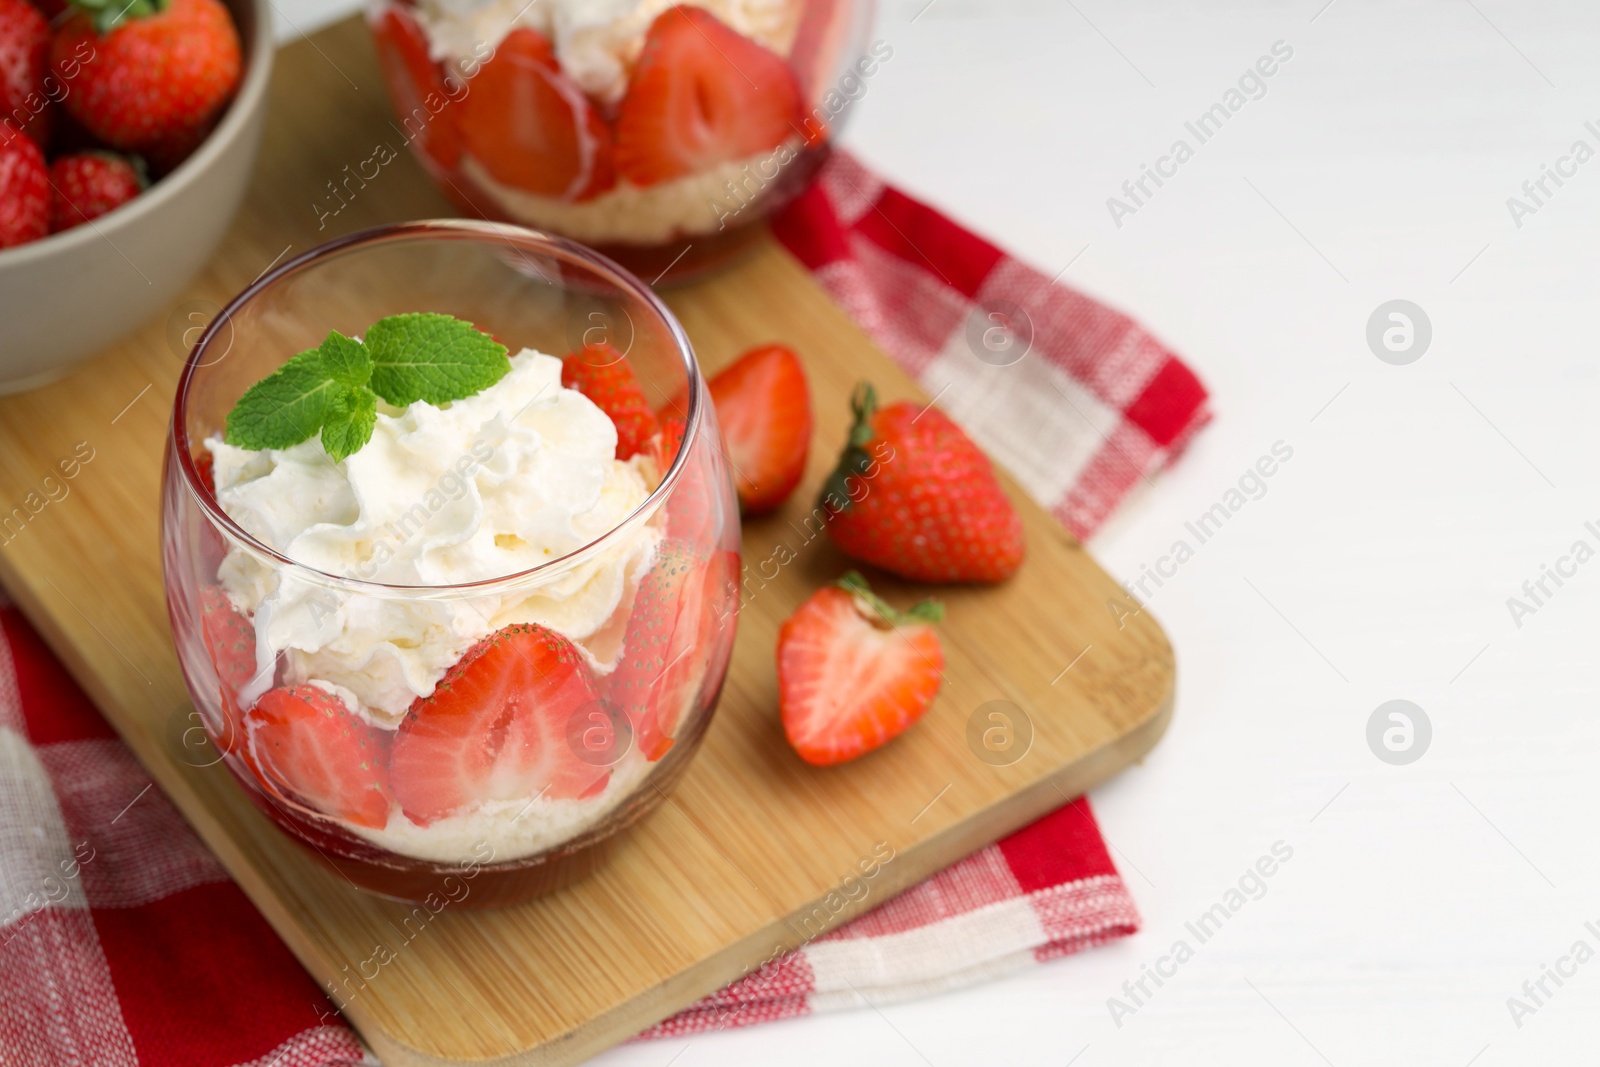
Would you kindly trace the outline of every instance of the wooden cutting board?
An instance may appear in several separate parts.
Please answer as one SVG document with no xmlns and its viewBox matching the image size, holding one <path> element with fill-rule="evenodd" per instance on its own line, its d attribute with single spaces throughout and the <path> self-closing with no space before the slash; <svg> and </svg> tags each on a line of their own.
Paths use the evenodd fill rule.
<svg viewBox="0 0 1600 1067">
<path fill-rule="evenodd" d="M 135 335 L 50 388 L 0 401 L 0 515 L 48 503 L 0 534 L 0 579 L 145 765 L 312 974 L 347 1000 L 346 1015 L 390 1067 L 452 1063 L 570 1064 L 622 1040 L 783 951 L 842 922 L 1120 771 L 1156 743 L 1170 716 L 1173 652 L 1148 613 L 1117 623 L 1106 604 L 1123 593 L 1060 526 L 1008 480 L 1028 531 L 1030 554 L 1020 575 L 999 588 L 942 589 L 947 676 L 935 706 L 914 730 L 884 750 L 840 769 L 810 769 L 788 751 L 776 718 L 773 652 L 778 624 L 817 585 L 841 574 L 848 561 L 799 525 L 845 436 L 850 386 L 868 376 L 888 399 L 922 394 L 770 239 L 733 270 L 667 296 L 711 371 L 757 341 L 784 340 L 807 359 L 818 425 L 806 481 L 783 513 L 745 526 L 745 560 L 753 569 L 785 543 L 797 557 L 747 600 L 728 684 L 702 750 L 677 790 L 592 879 L 540 902 L 498 911 L 449 910 L 406 927 L 410 908 L 360 893 L 313 861 L 256 812 L 224 770 L 182 749 L 189 704 L 168 633 L 159 550 L 158 477 L 185 333 L 274 262 L 337 234 L 379 222 L 452 213 L 407 155 L 388 163 L 318 232 L 330 183 L 396 137 L 365 28 L 352 19 L 281 51 L 260 165 L 245 205 L 222 249 L 182 299 Z M 350 997 L 346 978 L 382 944 L 392 958 Z M 1000 756 L 983 747 L 983 730 L 1004 725 L 991 712 L 1008 712 L 1017 733 Z M 41 482 L 85 446 L 94 453 L 70 481 Z M 880 589 L 902 607 L 925 591 L 883 579 Z"/>
</svg>

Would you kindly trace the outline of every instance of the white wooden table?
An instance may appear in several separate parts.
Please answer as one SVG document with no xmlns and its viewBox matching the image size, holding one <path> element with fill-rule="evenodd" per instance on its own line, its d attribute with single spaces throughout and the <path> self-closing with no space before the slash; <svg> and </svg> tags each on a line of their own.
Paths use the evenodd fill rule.
<svg viewBox="0 0 1600 1067">
<path fill-rule="evenodd" d="M 896 50 L 852 115 L 845 141 L 880 171 L 1054 274 L 1136 315 L 1190 361 L 1214 392 L 1218 417 L 1176 469 L 1126 505 L 1093 546 L 1113 574 L 1136 581 L 1278 441 L 1294 454 L 1149 600 L 1179 649 L 1176 721 L 1151 757 L 1092 798 L 1147 923 L 1140 935 L 1001 982 L 926 1000 L 612 1051 L 606 1065 L 1015 1064 L 1508 1064 L 1588 1060 L 1600 997 L 1600 959 L 1577 965 L 1536 1004 L 1522 989 L 1583 941 L 1600 953 L 1599 851 L 1600 659 L 1594 655 L 1600 560 L 1587 562 L 1535 606 L 1520 590 L 1583 540 L 1600 551 L 1600 494 L 1592 463 L 1600 453 L 1594 295 L 1600 274 L 1600 160 L 1561 163 L 1578 139 L 1600 153 L 1599 9 L 1578 3 L 1442 0 L 1119 4 L 1095 0 L 884 0 L 877 33 Z M 1408 766 L 1383 763 L 1367 745 L 1368 717 L 1390 699 L 1414 701 L 1433 726 L 1428 750 Z M 1392 299 L 1413 301 L 1432 323 L 1429 349 L 1407 366 L 1380 362 L 1365 340 L 1369 316 Z M 1185 929 L 1281 840 L 1294 854 L 1204 945 Z M 1294 54 L 1203 145 L 1187 128 L 1281 40 Z M 1195 152 L 1117 224 L 1106 203 L 1182 137 Z M 1183 938 L 1195 952 L 1138 1005 L 1123 990 Z M 281 0 L 281 13 L 306 29 L 355 5 Z M 1570 172 L 1533 201 L 1522 189 L 1545 165 Z M 1513 594 L 1537 610 L 1512 619 Z M 1510 996 L 1537 1010 L 1513 1020 Z"/>
</svg>

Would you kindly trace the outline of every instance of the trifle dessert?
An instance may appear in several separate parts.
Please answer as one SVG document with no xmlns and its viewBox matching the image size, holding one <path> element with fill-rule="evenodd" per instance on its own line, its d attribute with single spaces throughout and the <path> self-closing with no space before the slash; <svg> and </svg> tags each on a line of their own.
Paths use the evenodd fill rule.
<svg viewBox="0 0 1600 1067">
<path fill-rule="evenodd" d="M 208 332 L 180 383 L 163 511 L 169 602 L 185 674 L 212 741 L 263 811 L 365 888 L 419 900 L 445 877 L 471 875 L 479 903 L 501 903 L 552 889 L 593 868 L 604 840 L 658 802 L 699 741 L 727 668 L 737 605 L 737 520 L 712 414 L 687 351 L 650 354 L 643 329 L 627 351 L 603 341 L 556 354 L 518 340 L 529 311 L 500 323 L 429 310 L 385 314 L 356 331 L 325 322 L 283 323 L 288 289 L 337 282 L 342 260 L 387 256 L 390 268 L 430 274 L 425 250 L 438 240 L 452 259 L 471 240 L 473 270 L 448 270 L 464 291 L 488 274 L 535 305 L 580 279 L 586 318 L 601 281 L 632 297 L 628 319 L 667 315 L 638 281 L 524 231 L 462 223 L 431 231 L 428 224 L 366 234 L 304 257 L 254 286 L 227 311 L 232 347 L 220 360 Z M 514 270 L 499 240 L 540 252 L 545 274 Z M 282 334 L 323 337 L 313 346 L 269 356 Z"/>
<path fill-rule="evenodd" d="M 600 248 L 650 279 L 667 268 L 680 277 L 726 258 L 749 237 L 751 225 L 796 194 L 813 176 L 862 76 L 854 68 L 870 6 L 849 0 L 537 0 L 379 0 L 368 11 L 402 132 L 446 194 L 472 215 L 500 218 L 555 232 Z M 859 57 L 874 68 L 881 57 Z"/>
</svg>

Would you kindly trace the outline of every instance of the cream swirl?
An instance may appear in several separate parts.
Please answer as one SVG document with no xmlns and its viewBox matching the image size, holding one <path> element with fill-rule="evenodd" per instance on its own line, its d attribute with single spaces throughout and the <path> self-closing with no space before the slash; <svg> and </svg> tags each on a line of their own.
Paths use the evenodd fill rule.
<svg viewBox="0 0 1600 1067">
<path fill-rule="evenodd" d="M 684 0 L 541 0 L 531 4 L 521 0 L 422 0 L 417 9 L 432 43 L 434 58 L 448 61 L 481 55 L 485 46 L 495 46 L 515 27 L 527 26 L 551 39 L 562 71 L 586 93 L 608 104 L 616 104 L 626 92 L 629 70 L 642 47 L 644 35 L 658 15 Z M 692 0 L 692 6 L 704 8 L 737 32 L 784 56 L 789 52 L 803 5 L 800 0 Z"/>
<path fill-rule="evenodd" d="M 402 409 L 381 405 L 371 441 L 341 463 L 333 463 L 316 438 L 282 450 L 250 451 L 211 440 L 217 498 L 224 511 L 257 540 L 308 569 L 384 585 L 457 586 L 520 573 L 574 552 L 617 527 L 646 500 L 650 488 L 639 462 L 615 460 L 616 432 L 609 418 L 584 395 L 561 385 L 559 359 L 524 349 L 501 381 L 476 395 L 439 406 L 420 401 Z M 536 621 L 579 643 L 598 634 L 620 609 L 650 565 L 660 533 L 642 525 L 633 534 L 570 566 L 478 592 L 354 592 L 236 546 L 219 567 L 219 579 L 235 606 L 253 615 L 261 668 L 284 653 L 287 683 L 323 682 L 355 694 L 362 712 L 377 725 L 395 726 L 415 699 L 426 694 L 473 643 L 508 624 Z M 248 707 L 272 681 L 270 669 L 239 695 Z M 610 664 L 591 655 L 598 670 Z"/>
</svg>

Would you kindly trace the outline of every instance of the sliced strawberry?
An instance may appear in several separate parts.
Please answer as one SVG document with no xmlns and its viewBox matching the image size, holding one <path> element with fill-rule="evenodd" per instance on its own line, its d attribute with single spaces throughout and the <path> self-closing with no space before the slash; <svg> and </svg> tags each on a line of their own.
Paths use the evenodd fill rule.
<svg viewBox="0 0 1600 1067">
<path fill-rule="evenodd" d="M 691 462 L 683 471 L 666 502 L 668 536 L 709 545 L 719 539 L 718 502 L 703 467 Z M 664 478 L 683 446 L 686 424 L 682 415 L 670 414 L 671 407 L 662 409 L 661 433 L 652 440 L 650 449 L 658 474 Z"/>
<path fill-rule="evenodd" d="M 805 98 L 813 101 L 818 100 L 834 74 L 832 59 L 837 50 L 838 40 L 849 21 L 836 18 L 842 6 L 847 11 L 852 6 L 835 0 L 806 0 L 789 54 L 789 62 L 795 72 Z M 826 129 L 818 113 L 807 118 L 807 128 L 817 127 Z"/>
<path fill-rule="evenodd" d="M 872 593 L 859 574 L 851 572 L 836 585 L 817 590 L 780 628 L 777 658 L 781 720 L 789 742 L 805 762 L 825 766 L 849 761 L 884 744 L 912 726 L 928 710 L 940 686 L 944 654 L 932 624 L 941 614 L 938 605 L 929 601 L 901 614 Z"/>
<path fill-rule="evenodd" d="M 235 609 L 224 591 L 219 586 L 208 586 L 201 591 L 202 629 L 207 648 L 227 696 L 236 700 L 238 691 L 256 674 L 256 647 L 254 626 Z"/>
<path fill-rule="evenodd" d="M 563 359 L 562 384 L 580 391 L 604 411 L 614 423 L 618 437 L 616 458 L 625 460 L 649 448 L 660 429 L 655 413 L 647 401 L 632 367 L 621 353 L 608 344 L 601 343 L 587 346 Z"/>
<path fill-rule="evenodd" d="M 472 647 L 439 683 L 433 695 L 417 700 L 399 727 L 394 744 L 391 771 L 395 796 L 407 817 L 422 826 L 493 801 L 528 801 L 541 795 L 556 799 L 580 797 L 604 787 L 610 770 L 583 761 L 566 740 L 573 716 L 598 705 L 599 694 L 581 655 L 565 637 L 535 624 L 520 624 L 504 628 Z"/>
<path fill-rule="evenodd" d="M 703 8 L 678 5 L 662 13 L 651 25 L 618 112 L 616 124 L 616 167 L 635 185 L 646 186 L 706 170 L 722 163 L 746 159 L 802 133 L 801 96 L 793 74 L 781 57 L 734 31 Z"/>
<path fill-rule="evenodd" d="M 757 514 L 776 508 L 794 491 L 804 473 L 812 431 L 812 418 L 806 375 L 798 357 L 790 348 L 777 344 L 755 347 L 710 379 L 709 386 L 730 459 L 740 502 L 746 513 Z"/>
<path fill-rule="evenodd" d="M 386 737 L 348 709 L 340 698 L 313 684 L 270 689 L 244 716 L 249 745 L 265 784 L 277 791 L 327 816 L 376 829 L 387 823 L 392 802 L 387 764 Z"/>
<path fill-rule="evenodd" d="M 407 136 L 414 139 L 421 150 L 446 170 L 453 170 L 459 162 L 462 145 L 452 90 L 458 95 L 462 87 L 448 85 L 442 67 L 432 58 L 426 33 L 408 9 L 391 5 L 372 21 L 372 31 L 378 44 L 378 54 L 396 113 Z"/>
<path fill-rule="evenodd" d="M 711 468 L 705 462 L 713 456 L 709 448 L 706 455 L 690 461 L 681 474 L 665 505 L 669 535 L 703 544 L 712 544 L 721 540 L 724 518 L 723 498 L 717 490 Z M 662 434 L 652 442 L 651 448 L 658 472 L 664 477 L 681 449 L 686 428 L 685 419 L 676 412 L 687 409 L 687 401 L 679 400 L 661 410 Z M 725 479 L 728 475 L 719 464 L 716 469 Z"/>
<path fill-rule="evenodd" d="M 714 506 L 716 502 L 703 469 L 692 464 L 683 471 L 666 502 L 669 536 L 707 545 L 716 539 Z M 684 418 L 674 414 L 663 417 L 661 434 L 651 442 L 658 472 L 664 478 L 682 447 L 686 426 Z"/>
<path fill-rule="evenodd" d="M 235 609 L 222 589 L 216 586 L 209 586 L 201 590 L 200 599 L 202 634 L 220 682 L 225 735 L 214 739 L 220 749 L 249 758 L 248 748 L 244 743 L 243 716 L 238 699 L 239 690 L 256 674 L 255 651 L 256 647 L 254 626 Z"/>
<path fill-rule="evenodd" d="M 718 694 L 731 660 L 736 632 L 738 613 L 743 603 L 741 584 L 742 572 L 742 559 L 739 551 L 727 549 L 713 549 L 706 584 L 706 594 L 713 608 L 708 625 L 703 628 L 700 637 L 701 643 L 710 643 L 713 648 L 705 673 L 706 686 L 714 679 Z M 702 698 L 709 700 L 713 693 L 703 691 Z"/>
<path fill-rule="evenodd" d="M 203 450 L 196 455 L 193 462 L 202 485 L 206 492 L 214 498 L 216 493 L 214 467 L 214 455 L 208 450 Z"/>
<path fill-rule="evenodd" d="M 471 90 L 459 101 L 459 124 L 465 148 L 500 182 L 537 195 L 574 200 L 587 199 L 615 185 L 609 130 L 585 95 L 561 73 L 549 41 L 536 31 L 522 26 L 509 32 L 472 81 Z"/>
<path fill-rule="evenodd" d="M 686 431 L 686 419 L 669 405 L 658 413 L 660 432 L 651 442 L 649 450 L 653 457 L 659 476 L 664 477 L 682 447 Z"/>
<path fill-rule="evenodd" d="M 640 585 L 624 639 L 621 661 L 606 681 L 606 696 L 626 712 L 634 727 L 637 747 L 651 760 L 659 760 L 674 743 L 673 735 L 685 710 L 701 695 L 702 682 L 717 675 L 719 640 L 731 645 L 731 633 L 722 633 L 734 625 L 737 602 L 730 603 L 726 587 L 737 564 L 737 555 L 721 550 L 711 551 L 695 543 L 668 537 L 660 546 L 652 569 Z"/>
</svg>

